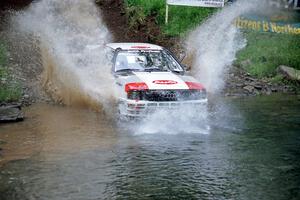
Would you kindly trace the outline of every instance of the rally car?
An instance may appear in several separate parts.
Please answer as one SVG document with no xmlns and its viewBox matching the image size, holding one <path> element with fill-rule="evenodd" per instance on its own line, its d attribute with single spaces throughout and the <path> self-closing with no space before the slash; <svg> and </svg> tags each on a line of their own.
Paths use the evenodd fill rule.
<svg viewBox="0 0 300 200">
<path fill-rule="evenodd" d="M 161 46 L 145 43 L 110 43 L 106 45 L 112 62 L 112 72 L 115 78 L 119 94 L 118 105 L 118 109 L 121 116 L 134 117 L 141 117 L 160 109 L 175 109 L 184 105 L 191 105 L 196 109 L 197 107 L 205 105 L 207 102 L 206 90 L 203 85 L 196 81 L 193 77 L 186 75 L 186 71 L 184 67 L 175 57 L 171 52 Z"/>
</svg>

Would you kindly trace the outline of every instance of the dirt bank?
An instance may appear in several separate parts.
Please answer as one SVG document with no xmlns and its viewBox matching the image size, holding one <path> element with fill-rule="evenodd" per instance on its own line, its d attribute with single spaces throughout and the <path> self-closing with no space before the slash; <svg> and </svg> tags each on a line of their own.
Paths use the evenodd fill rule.
<svg viewBox="0 0 300 200">
<path fill-rule="evenodd" d="M 113 34 L 114 42 L 144 42 L 153 43 L 167 47 L 172 50 L 176 51 L 180 48 L 180 39 L 175 37 L 170 37 L 163 35 L 156 21 L 156 15 L 146 17 L 145 21 L 142 23 L 138 23 L 138 22 L 131 26 L 129 25 L 128 16 L 128 11 L 125 10 L 124 5 L 124 0 L 97 0 L 97 4 L 101 10 L 102 16 L 104 21 L 111 32 Z"/>
<path fill-rule="evenodd" d="M 2 11 L 1 14 L 2 16 L 0 24 L 0 41 L 6 46 L 7 54 L 7 66 L 8 71 L 11 76 L 20 86 L 22 91 L 21 98 L 16 102 L 0 102 L 0 106 L 5 106 L 14 104 L 26 106 L 30 105 L 37 102 L 51 102 L 51 100 L 42 88 L 41 79 L 41 75 L 43 71 L 43 66 L 39 46 L 39 41 L 31 35 L 26 35 L 19 32 L 10 25 L 9 20 L 11 14 L 11 10 L 5 10 L 5 8 L 10 9 L 21 9 L 28 5 L 25 1 L 21 3 L 16 5 L 6 4 L 5 3 L 5 7 L 1 7 Z M 4 4 L 0 5 L 4 6 Z"/>
</svg>

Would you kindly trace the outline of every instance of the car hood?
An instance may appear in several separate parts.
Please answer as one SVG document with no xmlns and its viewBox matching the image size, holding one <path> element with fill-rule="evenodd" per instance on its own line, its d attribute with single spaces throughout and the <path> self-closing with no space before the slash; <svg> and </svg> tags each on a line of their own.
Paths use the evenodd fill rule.
<svg viewBox="0 0 300 200">
<path fill-rule="evenodd" d="M 149 89 L 189 89 L 188 85 L 185 82 L 182 78 L 182 77 L 171 72 L 133 72 L 134 75 L 142 82 L 146 83 Z"/>
</svg>

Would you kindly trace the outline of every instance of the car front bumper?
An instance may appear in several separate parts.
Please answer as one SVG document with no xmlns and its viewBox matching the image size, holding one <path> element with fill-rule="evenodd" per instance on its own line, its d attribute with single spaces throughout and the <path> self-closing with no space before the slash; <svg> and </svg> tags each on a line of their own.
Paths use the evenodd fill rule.
<svg viewBox="0 0 300 200">
<path fill-rule="evenodd" d="M 207 98 L 198 100 L 180 101 L 140 101 L 125 99 L 120 98 L 119 101 L 119 111 L 120 115 L 124 116 L 133 117 L 143 117 L 149 114 L 159 110 L 173 110 L 180 109 L 185 107 L 189 107 L 196 111 L 203 109 L 207 104 Z"/>
</svg>

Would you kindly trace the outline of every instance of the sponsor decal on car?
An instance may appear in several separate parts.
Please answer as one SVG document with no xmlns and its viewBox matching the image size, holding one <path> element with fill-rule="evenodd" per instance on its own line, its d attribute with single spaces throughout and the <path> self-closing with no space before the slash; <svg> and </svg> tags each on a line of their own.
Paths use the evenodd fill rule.
<svg viewBox="0 0 300 200">
<path fill-rule="evenodd" d="M 154 80 L 153 83 L 156 84 L 168 85 L 177 84 L 178 82 L 177 81 L 169 80 Z"/>
</svg>

